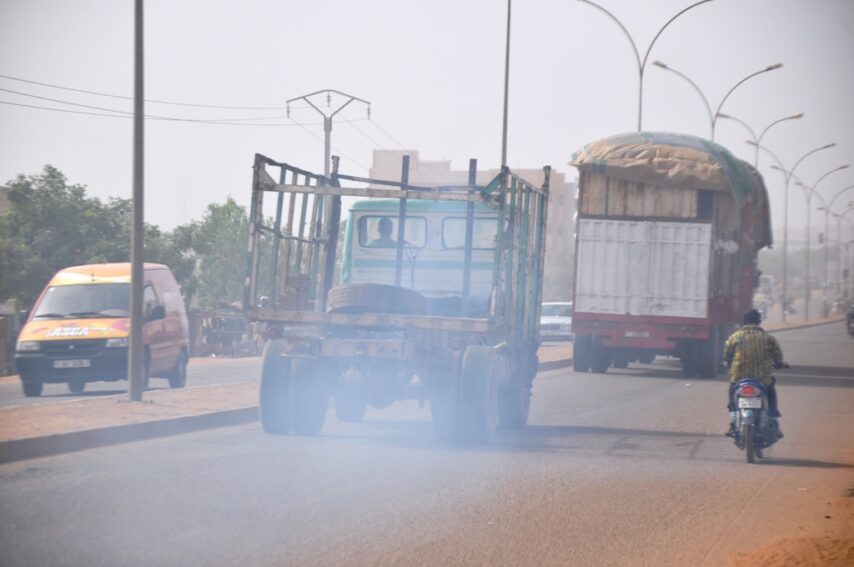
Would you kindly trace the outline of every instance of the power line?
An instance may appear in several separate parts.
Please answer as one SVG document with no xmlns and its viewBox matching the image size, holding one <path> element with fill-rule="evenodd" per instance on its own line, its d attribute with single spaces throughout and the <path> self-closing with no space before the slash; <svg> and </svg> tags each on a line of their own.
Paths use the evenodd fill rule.
<svg viewBox="0 0 854 567">
<path fill-rule="evenodd" d="M 250 123 L 228 122 L 213 120 L 206 120 L 179 118 L 173 118 L 145 115 L 145 118 L 150 120 L 175 121 L 230 126 L 263 126 L 276 127 L 313 126 L 320 125 L 320 122 L 312 123 L 278 123 L 256 124 Z M 42 110 L 82 115 L 127 119 L 132 118 L 132 114 L 106 109 L 110 112 L 119 112 L 112 114 L 72 110 L 19 103 L 8 101 L 0 101 L 0 104 Z"/>
<path fill-rule="evenodd" d="M 180 102 L 151 99 L 145 99 L 145 102 L 168 105 L 192 107 L 216 109 L 239 110 L 282 110 L 282 106 L 244 106 L 216 105 Z M 70 87 L 54 84 L 36 81 L 0 74 L 0 78 L 31 84 L 75 92 L 126 100 L 133 100 L 132 97 Z M 307 107 L 297 107 L 300 108 L 309 108 Z"/>
</svg>

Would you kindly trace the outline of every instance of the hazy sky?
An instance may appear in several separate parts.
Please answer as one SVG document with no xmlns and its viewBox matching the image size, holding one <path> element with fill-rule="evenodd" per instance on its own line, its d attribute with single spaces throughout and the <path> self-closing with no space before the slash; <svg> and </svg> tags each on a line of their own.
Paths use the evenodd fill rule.
<svg viewBox="0 0 854 567">
<path fill-rule="evenodd" d="M 299 104 L 285 117 L 284 100 L 322 89 L 338 89 L 372 102 L 369 121 L 363 105 L 353 104 L 336 117 L 332 143 L 346 173 L 366 175 L 373 148 L 420 150 L 423 159 L 449 159 L 460 170 L 475 156 L 483 169 L 499 165 L 506 6 L 505 0 L 226 1 L 150 0 L 146 1 L 146 99 L 252 109 L 201 108 L 147 102 L 147 115 L 200 120 L 237 120 L 230 124 L 153 120 L 146 121 L 146 220 L 166 228 L 200 217 L 207 204 L 230 196 L 247 205 L 254 152 L 322 172 L 323 134 L 318 113 Z M 803 111 L 804 119 L 777 124 L 762 140 L 789 168 L 808 151 L 832 141 L 839 145 L 805 159 L 795 172 L 809 186 L 833 167 L 854 162 L 854 0 L 715 0 L 686 12 L 664 31 L 650 53 L 644 81 L 643 128 L 709 136 L 709 118 L 700 96 L 684 79 L 650 64 L 657 59 L 691 77 L 715 109 L 730 87 L 749 74 L 779 62 L 785 66 L 746 81 L 727 100 L 722 111 L 748 122 L 757 133 L 779 118 Z M 638 70 L 632 47 L 617 25 L 603 13 L 576 0 L 515 0 L 511 44 L 509 166 L 529 168 L 550 164 L 574 180 L 577 172 L 567 164 L 573 151 L 589 141 L 637 128 Z M 128 97 L 133 95 L 133 0 L 0 0 L 0 76 Z M 0 182 L 39 171 L 48 162 L 63 171 L 72 182 L 85 184 L 94 197 L 131 197 L 132 120 L 15 106 L 8 103 L 104 114 L 103 110 L 67 105 L 11 92 L 129 112 L 132 102 L 0 78 Z M 643 56 L 657 30 L 691 0 L 600 0 L 628 29 Z M 754 160 L 748 132 L 738 123 L 720 119 L 716 139 L 743 159 Z M 782 225 L 782 177 L 763 155 L 759 165 L 771 193 L 775 226 Z M 818 191 L 828 199 L 854 182 L 854 167 L 827 176 Z M 790 225 L 805 224 L 803 190 L 791 187 Z M 854 196 L 854 189 L 836 200 L 832 209 L 840 213 Z"/>
</svg>

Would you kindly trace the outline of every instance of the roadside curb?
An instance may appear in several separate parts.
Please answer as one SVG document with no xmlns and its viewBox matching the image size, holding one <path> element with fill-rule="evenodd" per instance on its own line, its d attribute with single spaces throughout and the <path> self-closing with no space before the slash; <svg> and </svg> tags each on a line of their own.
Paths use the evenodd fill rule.
<svg viewBox="0 0 854 567">
<path fill-rule="evenodd" d="M 766 327 L 769 333 L 776 333 L 803 329 L 845 321 L 845 316 L 839 316 L 838 318 L 813 322 L 799 323 L 790 326 L 775 328 L 770 326 Z"/>
<path fill-rule="evenodd" d="M 0 464 L 79 451 L 87 449 L 186 433 L 207 429 L 246 424 L 258 420 L 258 407 L 248 407 L 204 414 L 116 426 L 99 428 L 53 435 L 0 442 Z"/>
</svg>

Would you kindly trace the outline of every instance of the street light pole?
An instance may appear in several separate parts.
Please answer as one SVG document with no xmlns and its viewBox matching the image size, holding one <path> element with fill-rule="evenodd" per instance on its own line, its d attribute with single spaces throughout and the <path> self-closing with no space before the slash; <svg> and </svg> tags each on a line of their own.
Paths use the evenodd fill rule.
<svg viewBox="0 0 854 567">
<path fill-rule="evenodd" d="M 707 99 L 703 94 L 700 88 L 688 77 L 683 73 L 671 67 L 660 61 L 655 61 L 653 64 L 665 70 L 670 71 L 684 79 L 691 84 L 703 99 L 708 111 L 711 125 L 711 140 L 714 140 L 715 134 L 715 129 L 717 118 L 721 115 L 720 111 L 727 98 L 742 84 L 748 80 L 758 75 L 778 69 L 782 67 L 781 63 L 770 65 L 745 77 L 736 83 L 723 97 L 714 113 L 712 111 Z M 757 138 L 751 129 L 757 144 L 759 143 L 759 138 Z"/>
<path fill-rule="evenodd" d="M 755 152 L 754 167 L 758 167 L 759 149 L 762 139 L 771 127 L 785 121 L 799 119 L 803 117 L 803 113 L 788 116 L 779 119 L 772 122 L 757 136 L 755 131 L 744 121 L 730 115 L 722 113 L 718 113 L 717 117 L 734 121 L 745 127 L 750 133 L 753 139 L 753 144 L 755 148 Z"/>
<path fill-rule="evenodd" d="M 807 157 L 817 152 L 834 147 L 836 144 L 832 143 L 816 148 L 808 152 L 796 161 L 793 167 L 787 170 L 777 156 L 767 148 L 751 141 L 746 142 L 753 145 L 769 154 L 777 163 L 779 167 L 770 166 L 775 169 L 779 169 L 784 175 L 785 186 L 784 187 L 784 215 L 783 238 L 783 284 L 782 298 L 783 302 L 782 319 L 784 323 L 786 320 L 786 309 L 788 298 L 788 213 L 789 189 L 791 178 L 798 166 Z"/>
<path fill-rule="evenodd" d="M 810 272 L 810 254 L 811 242 L 810 240 L 811 200 L 812 195 L 817 194 L 817 188 L 820 182 L 834 172 L 846 169 L 850 166 L 847 164 L 835 168 L 828 171 L 824 174 L 810 187 L 799 181 L 796 183 L 807 191 L 807 231 L 806 254 L 805 303 L 805 320 L 809 321 L 809 306 L 811 298 L 811 289 L 809 280 Z"/>
<path fill-rule="evenodd" d="M 710 2 L 711 0 L 701 0 L 690 5 L 680 11 L 668 20 L 658 31 L 649 45 L 642 59 L 641 58 L 636 44 L 626 28 L 618 18 L 605 8 L 590 0 L 577 0 L 595 8 L 607 15 L 612 20 L 617 24 L 629 41 L 634 51 L 638 67 L 639 80 L 638 95 L 638 132 L 642 131 L 643 82 L 644 72 L 649 55 L 653 46 L 663 32 L 673 21 L 686 12 L 700 5 Z"/>
<path fill-rule="evenodd" d="M 332 123 L 334 116 L 350 104 L 355 101 L 361 102 L 367 106 L 368 117 L 370 117 L 370 102 L 360 98 L 332 89 L 325 89 L 290 99 L 286 101 L 288 117 L 290 114 L 290 104 L 298 100 L 303 100 L 319 113 L 323 116 L 324 132 L 324 175 L 327 179 L 330 175 L 331 157 L 331 141 Z M 311 98 L 320 95 L 326 95 L 327 106 L 332 108 L 332 95 L 334 94 L 345 98 L 346 100 L 329 113 L 325 112 L 312 101 Z"/>
<path fill-rule="evenodd" d="M 128 350 L 128 392 L 130 401 L 142 401 L 145 384 L 145 366 L 143 341 L 144 323 L 143 319 L 144 239 L 144 46 L 143 21 L 144 13 L 143 0 L 135 0 L 134 7 L 135 22 L 134 61 L 134 98 L 133 143 L 132 229 L 131 240 L 131 281 L 130 328 Z"/>
<path fill-rule="evenodd" d="M 838 215 L 834 213 L 829 213 L 836 217 L 837 217 L 837 242 L 839 247 L 837 255 L 837 274 L 835 290 L 835 300 L 839 301 L 840 297 L 841 281 L 842 249 L 842 244 L 841 227 L 843 214 Z M 829 210 L 837 198 L 847 191 L 853 189 L 854 189 L 854 185 L 850 185 L 837 192 L 830 200 L 828 207 Z"/>
</svg>

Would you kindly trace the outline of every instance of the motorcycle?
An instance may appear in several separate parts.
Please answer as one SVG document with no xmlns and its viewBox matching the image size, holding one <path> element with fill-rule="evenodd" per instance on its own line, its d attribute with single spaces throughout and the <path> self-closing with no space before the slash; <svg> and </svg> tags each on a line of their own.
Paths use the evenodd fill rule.
<svg viewBox="0 0 854 567">
<path fill-rule="evenodd" d="M 737 447 L 745 451 L 747 463 L 754 463 L 756 458 L 762 458 L 764 450 L 771 446 L 782 437 L 777 420 L 769 415 L 767 390 L 761 381 L 753 379 L 743 379 L 738 382 L 733 389 L 732 400 L 732 425 L 731 434 Z"/>
</svg>

